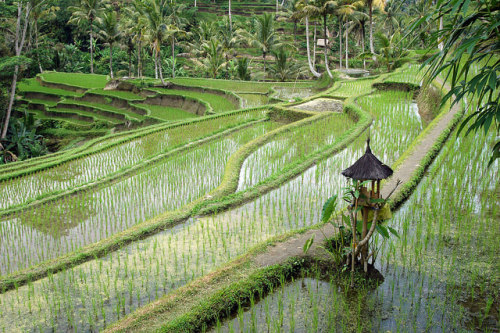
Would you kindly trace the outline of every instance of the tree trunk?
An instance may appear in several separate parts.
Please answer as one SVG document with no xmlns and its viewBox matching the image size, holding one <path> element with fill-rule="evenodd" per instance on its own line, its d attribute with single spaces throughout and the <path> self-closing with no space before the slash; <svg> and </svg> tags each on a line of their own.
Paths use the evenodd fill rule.
<svg viewBox="0 0 500 333">
<path fill-rule="evenodd" d="M 309 37 L 309 23 L 307 15 L 305 18 L 306 28 L 306 43 L 308 62 L 309 68 L 312 74 L 316 77 L 320 77 L 322 75 L 321 74 L 317 72 L 311 62 L 310 48 Z"/>
<path fill-rule="evenodd" d="M 229 0 L 228 3 L 228 11 L 229 25 L 230 31 L 232 34 L 232 22 L 231 5 L 231 0 Z"/>
<path fill-rule="evenodd" d="M 155 44 L 154 51 L 154 57 L 155 73 L 155 79 L 158 79 L 158 51 L 156 46 Z"/>
<path fill-rule="evenodd" d="M 15 52 L 16 56 L 20 56 L 25 43 L 26 35 L 28 24 L 28 18 L 30 11 L 30 2 L 26 3 L 24 19 L 24 26 L 21 33 L 21 19 L 23 6 L 23 2 L 19 1 L 18 4 L 18 9 L 16 25 L 16 31 L 14 44 L 15 48 Z M 0 139 L 5 139 L 7 133 L 11 115 L 14 101 L 19 71 L 19 65 L 15 65 L 9 100 L 8 108 L 7 108 L 4 122 L 1 134 Z M 4 150 L 3 149 L 3 145 L 0 149 Z"/>
<path fill-rule="evenodd" d="M 1 135 L 1 139 L 5 139 L 7 132 L 11 114 L 15 97 L 15 94 L 18 76 L 19 71 L 19 67 L 17 64 L 14 69 L 14 73 L 12 82 L 11 87 L 11 92 L 10 94 L 8 108 L 6 113 L 3 127 Z"/>
<path fill-rule="evenodd" d="M 197 5 L 197 0 L 195 0 L 194 2 L 194 6 L 196 9 Z"/>
<path fill-rule="evenodd" d="M 328 64 L 328 46 L 326 28 L 327 30 L 326 24 L 327 19 L 326 15 L 327 14 L 323 15 L 323 25 L 324 35 L 323 33 L 324 39 L 324 48 L 325 66 L 326 70 L 330 78 L 333 78 L 333 76 L 330 71 Z"/>
<path fill-rule="evenodd" d="M 133 73 L 132 72 L 132 50 L 129 49 L 128 52 L 128 69 L 129 67 L 128 73 L 128 77 L 132 77 Z"/>
<path fill-rule="evenodd" d="M 348 60 L 348 28 L 349 24 L 350 23 L 346 22 L 346 26 L 345 35 L 346 35 L 345 40 L 345 52 L 346 60 L 345 58 L 346 69 L 349 69 Z"/>
<path fill-rule="evenodd" d="M 110 58 L 109 62 L 110 76 L 112 80 L 114 78 L 113 74 L 112 59 L 113 61 L 112 56 L 113 56 L 112 51 L 112 44 L 110 44 Z"/>
<path fill-rule="evenodd" d="M 141 50 L 142 48 L 141 41 L 141 37 L 139 37 L 138 46 L 138 54 L 137 65 L 137 69 L 138 77 L 141 78 L 142 76 L 141 68 L 142 68 Z"/>
<path fill-rule="evenodd" d="M 162 71 L 161 54 L 161 49 L 159 48 L 157 52 L 157 60 L 158 70 L 161 82 L 162 82 L 162 85 L 166 85 L 165 84 Z"/>
<path fill-rule="evenodd" d="M 342 68 L 342 55 L 343 57 L 342 50 L 342 23 L 339 17 L 339 66 L 341 70 Z"/>
<path fill-rule="evenodd" d="M 362 28 L 361 26 L 362 32 L 362 36 L 361 40 L 362 44 L 362 53 L 365 53 L 365 23 L 364 21 L 360 24 L 362 24 Z M 366 70 L 366 57 L 363 57 L 363 69 Z"/>
<path fill-rule="evenodd" d="M 95 73 L 94 72 L 93 63 L 93 19 L 90 19 L 90 46 L 91 64 L 91 74 Z"/>
<path fill-rule="evenodd" d="M 295 20 L 294 19 L 293 35 L 294 40 L 294 44 L 296 43 L 297 31 L 297 21 Z"/>
<path fill-rule="evenodd" d="M 266 52 L 263 52 L 263 57 L 264 69 L 264 73 L 266 73 Z"/>
<path fill-rule="evenodd" d="M 315 20 L 314 24 L 314 28 L 313 43 L 313 53 L 312 62 L 314 69 L 315 67 L 316 59 L 316 55 L 317 37 L 317 25 Z"/>
<path fill-rule="evenodd" d="M 439 22 L 439 27 L 440 33 L 443 29 L 443 16 L 441 16 Z M 444 48 L 444 44 L 442 40 L 438 45 L 439 50 L 442 51 Z M 438 38 L 441 39 L 441 37 L 438 33 Z"/>
<path fill-rule="evenodd" d="M 38 32 L 38 28 L 37 21 L 35 21 L 35 28 L 34 26 L 35 32 L 35 45 L 37 52 L 37 61 L 40 73 L 43 73 L 43 69 L 41 63 L 39 51 L 39 43 Z"/>
<path fill-rule="evenodd" d="M 370 1 L 369 6 L 369 32 L 370 52 L 371 52 L 373 56 L 372 57 L 373 61 L 376 61 L 374 48 L 373 31 L 373 5 Z"/>
<path fill-rule="evenodd" d="M 172 35 L 171 45 L 172 59 L 172 78 L 175 78 L 175 39 Z"/>
<path fill-rule="evenodd" d="M 279 6 L 279 0 L 276 0 L 276 13 L 275 18 L 276 20 L 278 16 Z"/>
</svg>

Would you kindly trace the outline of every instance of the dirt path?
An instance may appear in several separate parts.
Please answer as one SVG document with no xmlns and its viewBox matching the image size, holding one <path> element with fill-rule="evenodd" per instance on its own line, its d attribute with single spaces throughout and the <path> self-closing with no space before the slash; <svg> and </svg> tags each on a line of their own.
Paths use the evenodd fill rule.
<svg viewBox="0 0 500 333">
<path fill-rule="evenodd" d="M 328 111 L 335 112 L 342 112 L 343 108 L 343 103 L 339 100 L 327 98 L 317 98 L 308 102 L 293 106 L 290 108 L 303 110 L 307 111 L 322 112 Z"/>
<path fill-rule="evenodd" d="M 303 234 L 298 235 L 284 242 L 276 244 L 275 246 L 269 247 L 267 251 L 255 257 L 256 264 L 263 267 L 281 263 L 290 257 L 303 256 L 303 247 L 306 241 L 314 236 L 314 242 L 309 251 L 309 255 L 316 256 L 328 256 L 327 252 L 321 247 L 324 239 L 331 237 L 336 233 L 336 229 L 329 224 L 323 226 L 319 229 L 309 230 Z M 432 147 L 440 135 L 452 120 L 455 115 L 460 109 L 460 104 L 455 104 L 435 125 L 424 138 L 393 175 L 384 185 L 381 192 L 384 198 L 393 189 L 397 180 L 401 180 L 403 184 L 408 181 L 419 166 L 422 160 Z M 392 195 L 395 196 L 398 194 L 398 190 Z"/>
</svg>

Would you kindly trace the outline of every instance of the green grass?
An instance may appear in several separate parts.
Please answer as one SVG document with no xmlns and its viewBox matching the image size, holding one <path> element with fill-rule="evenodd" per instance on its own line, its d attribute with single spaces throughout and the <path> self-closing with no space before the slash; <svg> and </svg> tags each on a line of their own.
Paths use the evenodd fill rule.
<svg viewBox="0 0 500 333">
<path fill-rule="evenodd" d="M 18 91 L 21 93 L 30 92 L 34 92 L 41 93 L 49 95 L 66 96 L 76 97 L 82 95 L 68 90 L 50 88 L 42 86 L 35 78 L 31 79 L 24 80 L 18 83 Z"/>
<path fill-rule="evenodd" d="M 146 108 L 150 113 L 150 117 L 158 119 L 165 121 L 171 121 L 190 118 L 198 116 L 194 114 L 181 109 L 169 107 L 154 105 L 140 104 L 140 106 Z"/>
<path fill-rule="evenodd" d="M 104 88 L 108 80 L 108 76 L 104 75 L 91 74 L 75 73 L 53 72 L 46 72 L 41 75 L 42 79 L 47 82 L 52 83 L 56 83 L 68 85 L 76 87 L 88 89 L 99 88 Z"/>
</svg>

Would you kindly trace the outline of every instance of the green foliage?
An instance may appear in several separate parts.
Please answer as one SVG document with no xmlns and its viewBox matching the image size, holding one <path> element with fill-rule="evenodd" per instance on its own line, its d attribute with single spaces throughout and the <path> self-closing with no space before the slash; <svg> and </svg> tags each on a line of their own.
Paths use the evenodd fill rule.
<svg viewBox="0 0 500 333">
<path fill-rule="evenodd" d="M 33 115 L 25 113 L 24 118 L 16 119 L 10 123 L 7 137 L 3 143 L 4 149 L 1 163 L 6 163 L 13 155 L 9 156 L 9 152 L 14 154 L 19 160 L 45 155 L 47 152 L 47 148 L 42 141 L 42 136 L 37 134 L 36 131 L 37 127 L 40 126 L 40 121 L 35 121 Z"/>
<path fill-rule="evenodd" d="M 468 0 L 453 0 L 447 1 L 439 0 L 436 9 L 424 16 L 413 24 L 410 31 L 416 31 L 429 21 L 436 22 L 443 17 L 446 22 L 442 29 L 432 35 L 433 46 L 437 47 L 439 43 L 443 43 L 442 49 L 430 57 L 421 67 L 427 66 L 428 83 L 441 74 L 444 74 L 452 89 L 443 97 L 443 104 L 455 96 L 454 105 L 465 99 L 470 100 L 477 99 L 476 108 L 463 122 L 458 133 L 470 122 L 466 135 L 481 129 L 486 132 L 495 124 L 497 132 L 500 132 L 500 108 L 498 104 L 500 96 L 498 92 L 500 82 L 497 77 L 500 70 L 500 61 L 498 57 L 500 50 L 500 32 L 497 25 L 500 20 L 500 6 L 497 0 L 480 0 L 472 2 Z M 489 166 L 500 157 L 500 142 L 498 139 L 493 148 Z"/>
<path fill-rule="evenodd" d="M 251 76 L 250 78 L 249 68 L 248 67 L 250 62 L 249 61 L 247 57 L 241 57 L 243 58 L 238 58 L 237 64 L 237 68 L 238 78 L 241 80 L 246 81 L 250 80 Z"/>
<path fill-rule="evenodd" d="M 273 53 L 275 57 L 276 61 L 270 68 L 270 73 L 276 78 L 280 81 L 285 81 L 289 79 L 297 79 L 301 75 L 305 73 L 304 69 L 295 59 L 291 58 L 289 53 L 282 48 L 281 47 L 278 51 Z"/>
</svg>

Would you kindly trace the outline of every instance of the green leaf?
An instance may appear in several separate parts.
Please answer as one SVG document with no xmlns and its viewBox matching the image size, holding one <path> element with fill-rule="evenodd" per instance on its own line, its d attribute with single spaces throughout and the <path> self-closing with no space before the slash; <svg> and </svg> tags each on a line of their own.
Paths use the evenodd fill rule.
<svg viewBox="0 0 500 333">
<path fill-rule="evenodd" d="M 330 218 L 332 214 L 335 210 L 337 205 L 337 195 L 334 195 L 327 200 L 323 206 L 322 210 L 322 214 L 321 221 L 323 222 L 327 222 Z"/>
<path fill-rule="evenodd" d="M 398 238 L 399 238 L 399 233 L 393 228 L 388 226 L 387 228 L 391 233 L 392 234 Z"/>
<path fill-rule="evenodd" d="M 314 234 L 312 237 L 305 242 L 303 249 L 304 254 L 306 254 L 308 252 L 314 241 Z"/>
<path fill-rule="evenodd" d="M 389 234 L 386 227 L 382 226 L 377 224 L 375 227 L 378 233 L 382 235 L 385 239 L 389 238 Z"/>
</svg>

